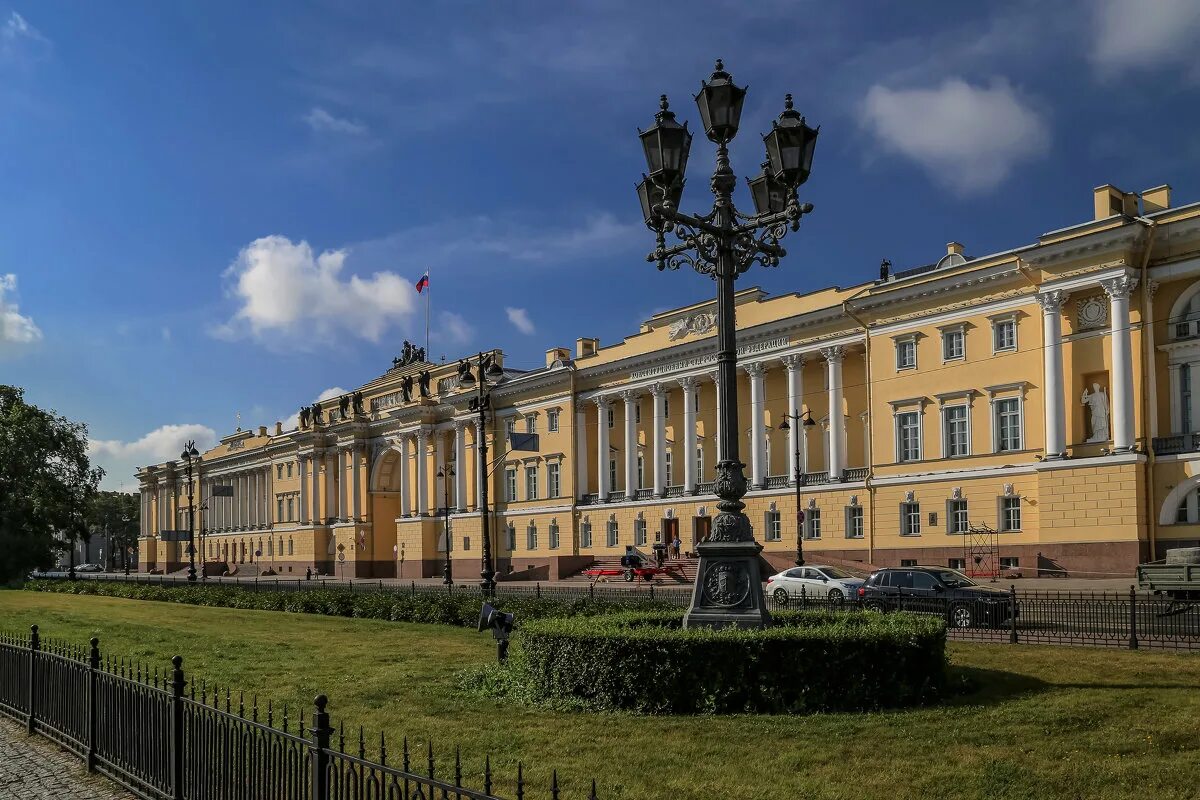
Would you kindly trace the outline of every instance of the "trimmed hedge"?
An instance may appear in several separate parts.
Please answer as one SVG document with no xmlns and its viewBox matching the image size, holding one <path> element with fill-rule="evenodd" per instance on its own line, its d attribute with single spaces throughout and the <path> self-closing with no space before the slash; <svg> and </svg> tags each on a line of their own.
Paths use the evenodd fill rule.
<svg viewBox="0 0 1200 800">
<path fill-rule="evenodd" d="M 278 611 L 469 627 L 476 627 L 483 596 L 464 592 L 452 595 L 433 592 L 381 591 L 357 592 L 341 589 L 308 589 L 296 592 L 280 591 L 259 591 L 232 585 L 162 585 L 93 581 L 35 580 L 24 583 L 26 590 L 114 597 L 215 607 Z M 645 611 L 669 608 L 665 603 L 644 600 L 614 601 L 604 599 L 501 596 L 491 602 L 493 606 L 516 615 L 518 624 L 555 616 L 589 616 L 636 609 Z"/>
<path fill-rule="evenodd" d="M 494 676 L 477 676 L 475 683 L 527 698 L 540 698 L 604 709 L 623 709 L 648 713 L 702 713 L 857 711 L 931 703 L 943 695 L 946 685 L 945 624 L 939 619 L 902 613 L 883 615 L 860 612 L 784 612 L 774 615 L 775 625 L 765 630 L 683 629 L 679 611 L 621 612 L 601 617 L 551 618 L 527 622 L 515 632 L 509 664 Z"/>
</svg>

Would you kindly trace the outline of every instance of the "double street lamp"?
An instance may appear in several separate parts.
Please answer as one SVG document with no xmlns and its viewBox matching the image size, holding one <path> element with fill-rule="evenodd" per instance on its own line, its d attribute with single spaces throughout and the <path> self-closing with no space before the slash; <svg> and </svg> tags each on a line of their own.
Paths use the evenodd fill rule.
<svg viewBox="0 0 1200 800">
<path fill-rule="evenodd" d="M 801 436 L 799 432 L 795 437 L 793 456 L 793 479 L 795 490 L 796 517 L 797 525 L 796 566 L 804 566 L 803 543 L 803 531 L 804 515 L 801 506 L 801 489 L 803 474 L 801 459 Z M 804 427 L 812 427 L 817 423 L 812 419 L 809 411 L 805 411 L 801 414 L 783 414 L 784 418 L 778 428 L 783 431 L 790 430 L 789 420 Z"/>
<path fill-rule="evenodd" d="M 449 480 L 456 475 L 453 465 L 447 465 L 438 471 L 437 477 L 443 480 L 443 506 L 442 510 L 444 523 L 445 553 L 445 560 L 443 574 L 443 585 L 453 585 L 451 553 L 452 541 L 450 527 L 450 510 L 448 499 Z"/>
<path fill-rule="evenodd" d="M 770 623 L 762 598 L 758 546 L 741 500 L 748 488 L 739 455 L 734 292 L 736 279 L 754 263 L 773 268 L 786 253 L 779 243 L 789 230 L 797 231 L 802 216 L 812 210 L 811 203 L 800 203 L 796 191 L 809 177 L 818 131 L 808 126 L 787 95 L 784 110 L 763 138 L 767 154 L 762 173 L 747 181 L 757 214 L 747 215 L 736 210 L 732 196 L 737 181 L 729 163 L 728 146 L 738 131 L 746 89 L 735 85 L 719 59 L 713 73 L 695 97 L 707 139 L 717 145 L 716 167 L 709 184 L 715 199 L 711 212 L 701 216 L 679 211 L 692 135 L 685 125 L 677 122 L 664 94 L 653 126 L 639 133 L 649 171 L 636 186 L 645 222 L 656 235 L 656 248 L 646 258 L 661 270 L 686 265 L 715 279 L 717 286 L 717 384 L 722 461 L 718 461 L 715 485 L 718 512 L 708 541 L 697 544 L 700 558 L 692 600 L 684 625 L 761 627 Z M 672 233 L 681 243 L 668 247 L 666 233 Z"/>
<path fill-rule="evenodd" d="M 478 374 L 478 379 L 473 372 L 470 358 L 459 361 L 457 379 L 459 386 L 468 389 L 474 387 L 477 395 L 469 400 L 469 409 L 478 415 L 478 475 L 480 491 L 479 506 L 482 540 L 481 590 L 485 596 L 493 596 L 495 589 L 495 575 L 489 530 L 488 472 L 489 468 L 486 427 L 488 411 L 491 407 L 491 390 L 504 379 L 504 373 L 493 354 L 480 352 L 476 357 L 474 369 Z M 447 559 L 449 559 L 449 541 L 447 547 Z"/>
<path fill-rule="evenodd" d="M 198 458 L 200 454 L 196 448 L 194 440 L 190 440 L 185 445 L 180 457 L 185 463 L 187 485 L 188 507 L 188 547 L 189 563 L 187 579 L 190 583 L 196 581 L 194 532 L 194 520 L 195 516 L 193 480 L 193 460 Z"/>
</svg>

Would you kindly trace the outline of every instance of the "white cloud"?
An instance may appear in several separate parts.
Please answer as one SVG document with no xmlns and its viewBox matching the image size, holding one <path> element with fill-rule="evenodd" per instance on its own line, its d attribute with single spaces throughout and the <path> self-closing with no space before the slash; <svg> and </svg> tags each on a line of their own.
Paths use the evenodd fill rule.
<svg viewBox="0 0 1200 800">
<path fill-rule="evenodd" d="M 1091 49 L 1092 63 L 1103 73 L 1115 73 L 1125 69 L 1152 68 L 1194 59 L 1195 44 L 1200 34 L 1200 5 L 1193 0 L 1142 0 L 1136 3 L 1125 0 L 1104 0 L 1095 4 L 1095 40 Z"/>
<path fill-rule="evenodd" d="M 172 338 L 172 332 L 170 328 L 164 325 L 161 329 L 161 337 L 164 342 L 170 342 Z"/>
<path fill-rule="evenodd" d="M 313 107 L 303 119 L 313 131 L 320 133 L 332 133 L 354 135 L 362 135 L 368 132 L 367 126 L 360 122 L 335 116 L 320 107 Z"/>
<path fill-rule="evenodd" d="M 51 45 L 50 41 L 35 28 L 19 13 L 12 11 L 0 30 L 0 56 L 15 62 L 32 61 L 48 54 Z"/>
<path fill-rule="evenodd" d="M 320 392 L 312 402 L 314 403 L 319 402 L 344 395 L 349 393 L 347 390 L 339 386 L 334 386 L 326 389 Z M 285 431 L 296 429 L 299 424 L 299 408 L 288 416 L 281 420 Z"/>
<path fill-rule="evenodd" d="M 324 336 L 338 330 L 376 343 L 388 328 L 403 321 L 414 310 L 414 284 L 392 272 L 377 272 L 367 279 L 354 275 L 343 281 L 341 273 L 348 254 L 347 250 L 332 250 L 316 255 L 306 241 L 295 242 L 278 235 L 257 239 L 244 248 L 223 275 L 230 283 L 229 294 L 239 302 L 239 308 L 229 320 L 209 331 L 218 338 L 230 340 L 244 337 L 267 338 L 273 335 L 289 336 L 288 347 L 303 347 L 313 335 Z"/>
<path fill-rule="evenodd" d="M 505 311 L 510 322 L 522 333 L 528 335 L 532 335 L 535 331 L 535 326 L 529 318 L 526 310 L 522 308 L 506 307 Z"/>
<path fill-rule="evenodd" d="M 132 442 L 117 440 L 90 440 L 88 448 L 89 455 L 93 463 L 104 468 L 106 473 L 101 486 L 106 489 L 126 491 L 136 491 L 136 486 L 132 484 L 131 477 L 138 467 L 178 459 L 185 443 L 194 438 L 198 450 L 204 452 L 216 444 L 217 436 L 214 430 L 200 423 L 163 425 Z"/>
<path fill-rule="evenodd" d="M 447 346 L 461 346 L 470 342 L 474 336 L 474 329 L 461 314 L 450 312 L 440 312 L 437 316 L 436 324 L 432 331 L 432 340 Z"/>
<path fill-rule="evenodd" d="M 0 346 L 5 343 L 26 344 L 36 342 L 42 338 L 42 333 L 30 316 L 20 315 L 15 295 L 17 286 L 16 275 L 3 273 L 0 277 Z"/>
<path fill-rule="evenodd" d="M 960 194 L 986 191 L 1000 184 L 1018 163 L 1040 156 L 1049 149 L 1050 128 L 1039 114 L 1022 100 L 1007 82 L 998 79 L 987 87 L 973 86 L 955 77 L 936 87 L 898 90 L 876 85 L 870 88 L 861 107 L 860 121 L 884 150 L 900 154 L 924 166 L 934 181 Z"/>
</svg>

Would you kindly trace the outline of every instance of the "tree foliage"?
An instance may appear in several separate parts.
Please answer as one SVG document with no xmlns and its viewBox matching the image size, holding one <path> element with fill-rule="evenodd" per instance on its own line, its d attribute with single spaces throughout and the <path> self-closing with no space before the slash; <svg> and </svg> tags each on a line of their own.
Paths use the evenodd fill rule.
<svg viewBox="0 0 1200 800">
<path fill-rule="evenodd" d="M 10 581 L 33 568 L 49 566 L 65 545 L 88 535 L 87 518 L 103 470 L 92 466 L 88 457 L 86 426 L 25 402 L 23 389 L 0 384 L 0 583 Z"/>
<path fill-rule="evenodd" d="M 115 491 L 100 491 L 93 496 L 90 503 L 87 520 L 91 535 L 104 535 L 108 540 L 108 551 L 105 556 L 107 562 L 115 563 L 115 555 L 119 552 L 127 558 L 128 548 L 136 547 L 139 533 L 140 502 L 137 495 Z"/>
</svg>

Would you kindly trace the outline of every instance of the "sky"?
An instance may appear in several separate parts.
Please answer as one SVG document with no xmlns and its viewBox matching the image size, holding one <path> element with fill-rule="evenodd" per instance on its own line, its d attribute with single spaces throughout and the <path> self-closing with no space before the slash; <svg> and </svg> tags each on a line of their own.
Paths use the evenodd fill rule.
<svg viewBox="0 0 1200 800">
<path fill-rule="evenodd" d="M 787 92 L 820 134 L 811 178 L 800 193 L 814 207 L 778 269 L 754 268 L 739 284 L 782 294 L 870 280 L 885 257 L 898 269 L 934 262 L 952 239 L 977 256 L 1029 243 L 1041 233 L 1091 219 L 1093 187 L 1109 182 L 1131 192 L 1169 182 L 1177 204 L 1200 200 L 1200 76 L 1193 45 L 1200 37 L 1200 4 L 1186 0 L 893 4 L 718 0 L 679 2 L 327 2 L 81 3 L 71 0 L 0 2 L 0 382 L 22 386 L 29 401 L 87 423 L 93 459 L 106 469 L 105 488 L 136 489 L 135 468 L 175 457 L 189 437 L 203 449 L 234 430 L 289 420 L 301 405 L 361 385 L 386 371 L 405 338 L 424 344 L 426 305 L 413 284 L 430 271 L 431 354 L 436 360 L 500 346 L 513 367 L 539 367 L 547 350 L 586 335 L 617 343 L 652 314 L 712 297 L 711 279 L 684 271 L 660 273 L 643 259 L 654 240 L 642 223 L 633 186 L 645 169 L 636 130 L 651 125 L 661 92 L 694 130 L 700 126 L 692 97 L 718 57 L 749 94 L 731 160 L 740 177 L 758 173 L 762 141 Z M 705 212 L 714 149 L 700 133 L 693 142 L 684 208 Z"/>
</svg>

